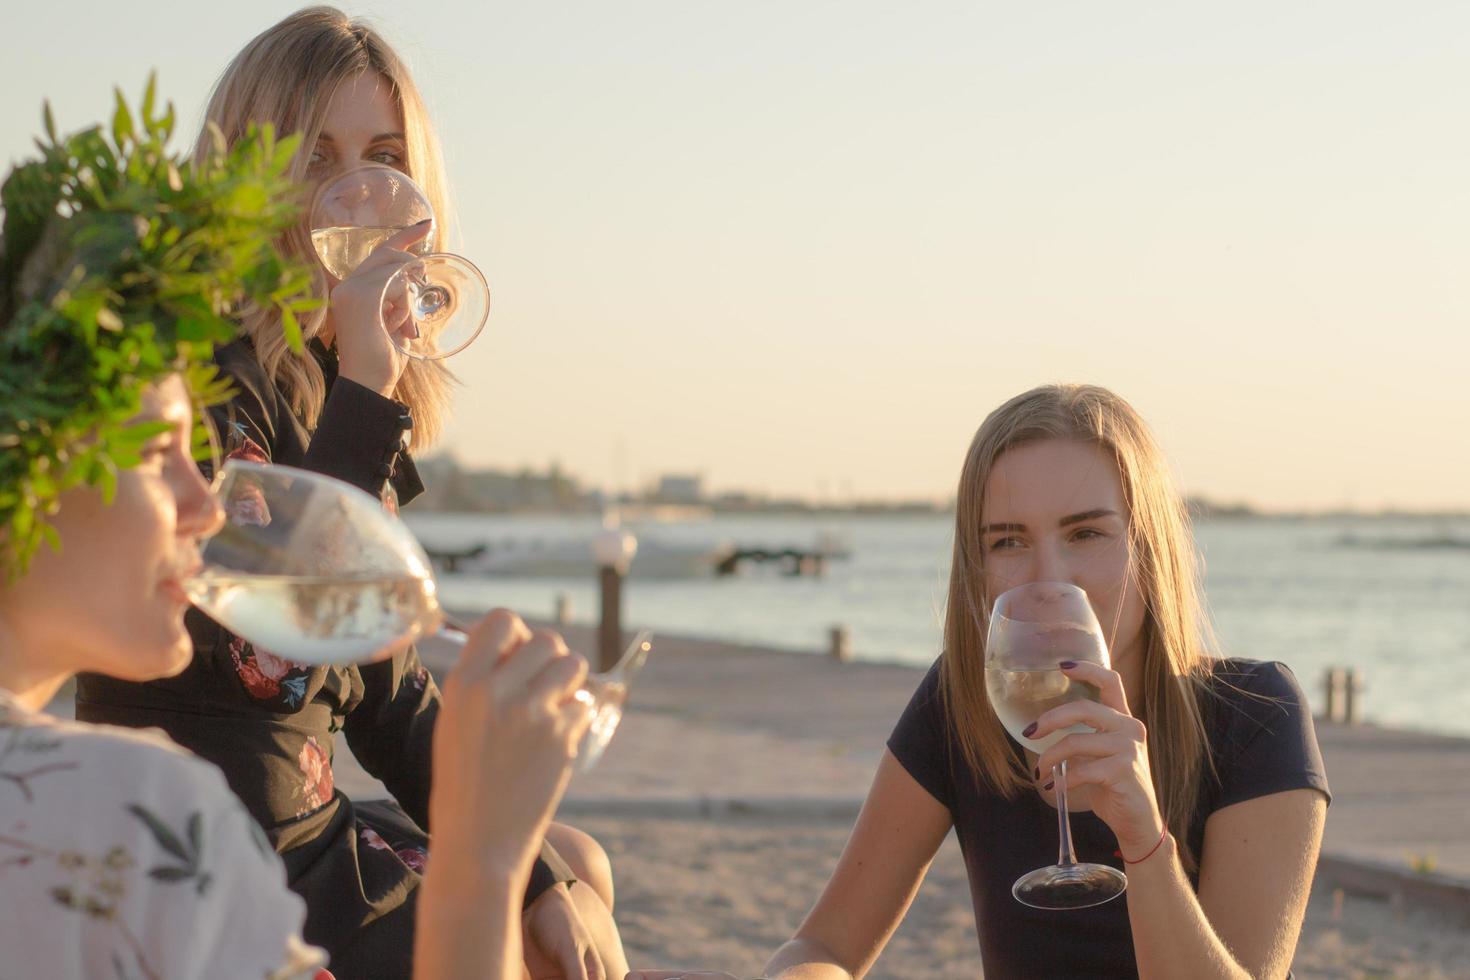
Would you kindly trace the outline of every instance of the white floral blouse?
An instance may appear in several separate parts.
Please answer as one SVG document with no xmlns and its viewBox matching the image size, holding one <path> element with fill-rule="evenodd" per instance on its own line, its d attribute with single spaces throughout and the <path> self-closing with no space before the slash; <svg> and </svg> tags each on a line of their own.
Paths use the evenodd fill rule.
<svg viewBox="0 0 1470 980">
<path fill-rule="evenodd" d="M 203 977 L 296 980 L 326 977 L 325 954 L 300 940 L 305 905 L 287 888 L 283 866 L 258 827 L 215 768 L 185 752 L 157 733 L 65 721 L 21 707 L 8 692 L 0 690 L 0 947 L 4 977 L 163 980 Z"/>
</svg>

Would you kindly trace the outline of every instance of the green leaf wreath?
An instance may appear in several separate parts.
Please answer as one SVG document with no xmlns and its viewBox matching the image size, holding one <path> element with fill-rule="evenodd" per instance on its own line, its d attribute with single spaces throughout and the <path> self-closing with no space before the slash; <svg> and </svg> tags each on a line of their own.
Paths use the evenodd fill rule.
<svg viewBox="0 0 1470 980">
<path fill-rule="evenodd" d="M 50 520 L 61 492 L 81 484 L 97 485 L 110 500 L 119 470 L 138 464 L 140 449 L 162 426 L 131 424 L 145 388 L 173 373 L 182 373 L 200 406 L 220 402 L 229 392 L 212 365 L 212 346 L 232 340 L 238 330 L 230 315 L 246 303 L 278 310 L 295 349 L 302 347 L 295 314 L 315 307 L 308 270 L 283 258 L 272 243 L 294 221 L 298 193 L 285 174 L 300 140 L 294 136 L 277 140 L 269 125 L 255 127 L 232 149 L 215 128 L 214 150 L 198 163 L 167 153 L 176 115 L 171 104 L 156 112 L 155 81 L 151 76 L 136 117 L 119 90 L 110 130 L 99 126 L 59 139 L 47 104 L 43 114 L 46 138 L 35 142 L 42 157 L 17 165 L 0 188 L 4 216 L 0 255 L 0 571 L 11 580 L 22 571 L 43 541 L 60 547 Z M 208 452 L 203 424 L 195 431 L 195 454 Z"/>
</svg>

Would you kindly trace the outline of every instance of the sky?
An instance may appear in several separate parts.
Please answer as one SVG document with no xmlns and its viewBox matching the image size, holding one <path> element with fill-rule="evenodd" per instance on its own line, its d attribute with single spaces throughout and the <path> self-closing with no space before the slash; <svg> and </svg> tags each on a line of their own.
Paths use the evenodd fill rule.
<svg viewBox="0 0 1470 980">
<path fill-rule="evenodd" d="M 1450 2 L 998 3 L 639 0 L 521 4 L 424 1 L 346 6 L 381 28 L 414 68 L 445 146 L 462 252 L 484 269 L 494 296 L 489 327 L 452 365 L 463 383 L 443 446 L 468 465 L 560 467 L 594 485 L 633 490 L 668 472 L 702 474 L 707 486 L 842 500 L 950 497 L 970 438 L 988 412 L 1015 393 L 1051 380 L 1102 383 L 1128 398 L 1153 425 L 1188 493 L 1275 509 L 1470 509 L 1470 125 L 1470 6 Z M 191 142 L 209 86 L 243 43 L 300 5 L 76 1 L 9 18 L 0 67 L 0 161 L 26 156 L 46 97 L 64 131 L 108 118 L 112 84 L 137 97 L 150 68 L 181 113 L 180 148 Z"/>
</svg>

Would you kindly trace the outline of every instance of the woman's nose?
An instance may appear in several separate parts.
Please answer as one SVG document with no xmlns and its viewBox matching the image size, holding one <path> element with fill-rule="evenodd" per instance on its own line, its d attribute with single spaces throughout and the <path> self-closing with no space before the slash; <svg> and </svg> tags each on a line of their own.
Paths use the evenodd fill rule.
<svg viewBox="0 0 1470 980">
<path fill-rule="evenodd" d="M 178 530 L 181 535 L 191 537 L 207 537 L 215 533 L 223 523 L 225 515 L 222 507 L 211 488 L 197 468 L 190 466 L 183 479 L 184 484 L 179 493 Z"/>
<path fill-rule="evenodd" d="M 1044 544 L 1034 549 L 1030 581 L 1035 582 L 1072 582 L 1071 570 L 1059 549 Z"/>
</svg>

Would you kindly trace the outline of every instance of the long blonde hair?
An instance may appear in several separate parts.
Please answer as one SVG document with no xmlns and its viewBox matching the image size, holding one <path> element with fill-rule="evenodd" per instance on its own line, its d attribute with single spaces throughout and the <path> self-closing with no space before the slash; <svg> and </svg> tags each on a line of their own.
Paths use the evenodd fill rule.
<svg viewBox="0 0 1470 980">
<path fill-rule="evenodd" d="M 326 111 L 338 85 L 367 70 L 385 79 L 403 115 L 407 172 L 424 189 L 435 214 L 439 248 L 446 244 L 450 211 L 441 153 L 421 97 L 404 63 L 372 27 L 351 19 L 333 7 L 320 6 L 301 9 L 260 34 L 235 57 L 216 84 L 207 108 L 196 153 L 206 155 L 213 141 L 210 125 L 218 127 L 229 145 L 243 138 L 250 123 L 271 122 L 279 134 L 301 133 L 302 142 L 289 174 L 305 185 L 309 159 L 322 128 Z M 309 429 L 314 429 L 325 399 L 325 380 L 314 358 L 291 356 L 279 318 L 271 311 L 245 309 L 241 322 L 267 375 L 285 392 L 293 409 Z M 393 395 L 410 408 L 414 419 L 413 441 L 418 449 L 433 443 L 442 429 L 454 379 L 440 361 L 409 361 Z M 328 290 L 303 223 L 280 241 L 282 248 L 314 268 L 316 294 L 325 299 Z M 300 325 L 308 340 L 321 332 L 326 316 L 325 304 Z"/>
<path fill-rule="evenodd" d="M 988 415 L 972 440 L 960 479 L 957 497 L 954 550 L 944 631 L 945 649 L 941 662 L 941 692 L 968 766 L 989 786 L 1009 798 L 1032 787 L 1030 775 L 1011 753 L 1002 727 L 985 695 L 984 645 L 992 596 L 986 596 L 982 539 L 984 491 L 995 462 L 1012 447 L 1049 439 L 1077 440 L 1098 446 L 1116 459 L 1129 512 L 1130 586 L 1140 588 L 1146 608 L 1143 626 L 1142 702 L 1130 706 L 1147 728 L 1149 757 L 1156 797 L 1166 824 L 1174 833 L 1186 868 L 1198 866 L 1185 840 L 1195 817 L 1201 782 L 1212 769 L 1201 708 L 1214 645 L 1203 607 L 1198 565 L 1185 504 L 1173 484 L 1165 457 L 1145 422 L 1125 400 L 1105 388 L 1083 385 L 1047 385 L 1019 394 Z"/>
</svg>

